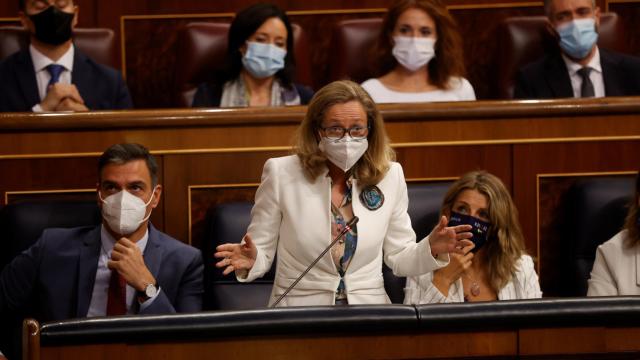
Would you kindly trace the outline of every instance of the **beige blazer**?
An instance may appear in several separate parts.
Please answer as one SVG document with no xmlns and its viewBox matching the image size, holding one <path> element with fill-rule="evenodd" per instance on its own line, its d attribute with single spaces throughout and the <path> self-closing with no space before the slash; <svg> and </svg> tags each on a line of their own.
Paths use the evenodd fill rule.
<svg viewBox="0 0 640 360">
<path fill-rule="evenodd" d="M 625 243 L 627 231 L 623 230 L 597 248 L 596 256 L 588 284 L 588 296 L 640 295 L 640 245 L 628 248 Z"/>
<path fill-rule="evenodd" d="M 311 183 L 305 176 L 299 159 L 296 155 L 269 159 L 265 164 L 260 185 L 257 191 L 248 230 L 258 250 L 256 263 L 244 279 L 237 276 L 239 281 L 251 281 L 264 275 L 270 268 L 277 252 L 276 274 L 270 301 L 271 305 L 321 252 L 331 241 L 331 181 L 327 171 Z M 418 244 L 407 212 L 408 202 L 407 189 L 401 165 L 393 162 L 384 179 L 377 185 L 384 195 L 384 203 L 378 210 L 370 210 L 363 206 L 359 198 L 361 190 L 357 182 L 353 181 L 353 212 L 359 219 L 357 248 L 344 279 L 349 304 L 383 304 L 391 302 L 384 289 L 382 270 L 382 258 L 397 276 L 419 275 L 448 264 L 448 255 L 437 261 L 431 254 L 428 238 Z M 330 305 L 335 303 L 335 292 L 339 284 L 340 278 L 329 251 L 295 287 L 280 304 L 284 306 Z"/>
</svg>

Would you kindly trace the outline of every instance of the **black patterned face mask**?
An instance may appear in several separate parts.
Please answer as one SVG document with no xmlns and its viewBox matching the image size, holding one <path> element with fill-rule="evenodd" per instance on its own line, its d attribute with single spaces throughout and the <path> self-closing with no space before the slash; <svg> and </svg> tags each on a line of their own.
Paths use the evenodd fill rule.
<svg viewBox="0 0 640 360">
<path fill-rule="evenodd" d="M 472 227 L 471 232 L 474 236 L 470 239 L 475 245 L 471 252 L 476 252 L 486 243 L 488 235 L 488 231 L 491 224 L 474 217 L 467 215 L 457 213 L 452 211 L 450 217 L 448 225 L 450 227 L 461 225 L 471 225 Z"/>
<path fill-rule="evenodd" d="M 37 14 L 29 16 L 35 27 L 35 35 L 36 39 L 43 43 L 51 45 L 58 45 L 62 44 L 70 39 L 72 35 L 72 24 L 75 14 L 65 12 L 54 6 L 49 6 L 47 9 Z"/>
</svg>

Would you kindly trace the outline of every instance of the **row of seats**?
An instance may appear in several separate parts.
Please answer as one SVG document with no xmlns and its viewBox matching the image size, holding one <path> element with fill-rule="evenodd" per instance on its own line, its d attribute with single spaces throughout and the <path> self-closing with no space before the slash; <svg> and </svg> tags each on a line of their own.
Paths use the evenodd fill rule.
<svg viewBox="0 0 640 360">
<path fill-rule="evenodd" d="M 564 238 L 570 251 L 568 262 L 573 276 L 567 283 L 567 295 L 582 296 L 586 294 L 587 281 L 594 260 L 596 247 L 617 233 L 622 226 L 634 184 L 631 178 L 604 177 L 577 181 L 566 194 L 567 198 L 562 202 L 569 205 L 565 211 L 567 221 L 564 227 L 566 231 Z M 216 246 L 223 243 L 240 241 L 250 223 L 251 202 L 225 203 L 209 209 L 206 216 L 206 234 L 203 251 L 205 266 L 205 308 L 211 310 L 219 309 L 234 310 L 266 307 L 274 277 L 274 268 L 261 279 L 248 284 L 238 283 L 233 276 L 223 276 L 220 270 L 215 268 L 213 254 Z M 0 248 L 0 269 L 4 266 L 10 259 L 35 242 L 45 227 L 70 227 L 100 224 L 101 218 L 96 202 L 49 201 L 11 203 L 0 210 Z M 408 184 L 409 204 L 408 212 L 418 239 L 427 235 L 438 220 L 440 205 L 451 182 L 421 183 Z M 394 276 L 386 266 L 383 270 L 386 289 L 393 303 L 403 303 L 405 279 Z"/>
<path fill-rule="evenodd" d="M 210 79 L 211 75 L 223 64 L 226 52 L 229 24 L 197 22 L 186 25 L 179 35 L 174 82 L 174 105 L 180 107 L 190 107 L 197 85 Z M 556 40 L 549 30 L 545 16 L 508 18 L 499 25 L 496 34 L 497 49 L 493 63 L 493 92 L 498 98 L 512 99 L 515 74 L 520 67 L 539 58 L 545 53 L 556 49 Z M 341 21 L 337 23 L 332 34 L 332 53 L 329 59 L 329 81 L 347 78 L 360 82 L 374 76 L 367 61 L 362 61 L 362 54 L 368 54 L 380 30 L 382 22 L 380 18 Z M 75 42 L 80 49 L 99 62 L 116 67 L 116 50 L 113 33 L 110 29 L 75 29 Z M 294 23 L 294 48 L 297 65 L 296 81 L 304 85 L 312 85 L 312 69 L 310 59 L 310 45 L 303 29 Z M 615 13 L 604 13 L 601 18 L 598 44 L 603 47 L 626 53 L 624 33 L 621 28 L 621 23 Z M 26 46 L 28 42 L 28 35 L 21 27 L 0 27 L 0 60 Z"/>
</svg>

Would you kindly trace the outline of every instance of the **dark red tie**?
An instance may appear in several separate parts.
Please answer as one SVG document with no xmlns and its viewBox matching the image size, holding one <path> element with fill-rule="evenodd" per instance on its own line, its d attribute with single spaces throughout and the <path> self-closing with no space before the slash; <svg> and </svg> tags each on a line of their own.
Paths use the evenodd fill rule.
<svg viewBox="0 0 640 360">
<path fill-rule="evenodd" d="M 109 286 L 108 294 L 107 309 L 106 315 L 109 316 L 123 315 L 127 313 L 126 302 L 126 283 L 123 277 L 116 271 L 112 269 L 111 276 Z"/>
</svg>

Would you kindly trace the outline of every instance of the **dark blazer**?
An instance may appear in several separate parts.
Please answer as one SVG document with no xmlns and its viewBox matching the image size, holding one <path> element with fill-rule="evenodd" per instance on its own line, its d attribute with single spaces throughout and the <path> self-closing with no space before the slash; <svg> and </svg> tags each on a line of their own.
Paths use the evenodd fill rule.
<svg viewBox="0 0 640 360">
<path fill-rule="evenodd" d="M 0 315 L 24 311 L 23 306 L 30 303 L 33 307 L 31 315 L 42 321 L 60 320 L 87 316 L 92 295 L 101 247 L 101 226 L 67 229 L 46 229 L 36 243 L 17 257 L 4 268 L 0 276 Z M 149 314 L 160 314 L 194 312 L 202 310 L 203 277 L 203 261 L 200 251 L 168 236 L 150 225 L 148 242 L 143 255 L 145 263 L 161 288 L 161 292 L 151 305 L 140 313 Z"/>
<path fill-rule="evenodd" d="M 192 107 L 219 107 L 222 96 L 222 86 L 210 83 L 204 83 L 199 85 L 193 99 Z M 300 95 L 301 105 L 307 105 L 313 96 L 313 90 L 306 86 L 293 83 L 293 89 Z"/>
<path fill-rule="evenodd" d="M 568 71 L 560 53 L 555 53 L 546 56 L 540 60 L 525 66 L 517 73 L 514 91 L 514 99 L 541 99 L 574 97 L 573 91 Z M 629 96 L 640 95 L 640 59 L 635 57 L 609 51 L 599 48 L 606 96 Z"/>
<path fill-rule="evenodd" d="M 114 69 L 97 63 L 75 48 L 74 61 L 72 75 L 72 82 L 77 88 L 87 107 L 91 110 L 115 110 L 132 108 L 132 102 L 127 88 L 119 72 Z M 38 91 L 37 82 L 29 49 L 25 49 L 10 56 L 0 63 L 0 111 L 9 112 L 30 112 L 33 106 L 41 102 Z"/>
</svg>

